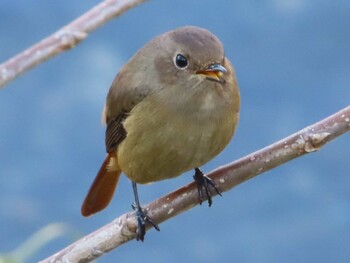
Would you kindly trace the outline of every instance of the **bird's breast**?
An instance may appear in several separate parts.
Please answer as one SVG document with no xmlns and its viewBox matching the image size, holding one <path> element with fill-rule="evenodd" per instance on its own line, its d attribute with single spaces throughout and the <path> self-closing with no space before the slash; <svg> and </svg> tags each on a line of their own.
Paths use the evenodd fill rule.
<svg viewBox="0 0 350 263">
<path fill-rule="evenodd" d="M 124 122 L 124 127 L 127 133 L 125 140 L 120 144 L 117 151 L 119 164 L 123 172 L 132 180 L 138 183 L 147 183 L 161 180 L 177 176 L 189 170 L 202 165 L 207 162 L 223 150 L 230 140 L 233 134 L 235 127 L 235 116 L 230 107 L 223 107 L 215 108 L 215 104 L 214 97 L 209 95 L 204 98 L 198 106 L 194 100 L 191 104 L 181 105 L 181 98 L 178 105 L 170 104 L 156 96 L 150 96 L 140 103 L 136 105 Z"/>
</svg>

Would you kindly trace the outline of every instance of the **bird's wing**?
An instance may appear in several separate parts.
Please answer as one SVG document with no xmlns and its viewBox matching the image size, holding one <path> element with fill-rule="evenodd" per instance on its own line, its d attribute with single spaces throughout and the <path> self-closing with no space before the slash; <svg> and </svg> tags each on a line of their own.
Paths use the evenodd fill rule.
<svg viewBox="0 0 350 263">
<path fill-rule="evenodd" d="M 114 117 L 110 118 L 108 118 L 105 140 L 106 149 L 107 153 L 114 152 L 117 148 L 120 143 L 125 139 L 126 135 L 126 131 L 123 126 L 123 122 L 126 118 L 127 117 L 127 113 L 125 112 L 121 112 L 120 114 Z"/>
<path fill-rule="evenodd" d="M 125 72 L 125 67 L 115 78 L 109 91 L 105 108 L 103 114 L 107 125 L 105 142 L 106 144 L 106 149 L 107 153 L 115 151 L 120 143 L 125 139 L 127 133 L 123 126 L 124 121 L 133 108 L 145 98 L 151 92 L 151 88 L 139 81 L 135 81 L 135 77 Z"/>
</svg>

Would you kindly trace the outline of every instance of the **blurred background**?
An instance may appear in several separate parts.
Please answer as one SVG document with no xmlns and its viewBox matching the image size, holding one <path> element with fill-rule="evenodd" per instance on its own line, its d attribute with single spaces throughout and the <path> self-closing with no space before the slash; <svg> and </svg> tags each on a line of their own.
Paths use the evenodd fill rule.
<svg viewBox="0 0 350 263">
<path fill-rule="evenodd" d="M 64 53 L 26 73 L 0 91 L 0 254 L 12 251 L 36 231 L 51 223 L 62 222 L 74 229 L 44 247 L 27 261 L 34 262 L 47 257 L 71 243 L 74 239 L 97 229 L 130 209 L 133 198 L 131 185 L 126 177 L 122 177 L 113 202 L 107 209 L 91 218 L 83 218 L 80 214 L 80 206 L 105 156 L 104 131 L 100 121 L 102 109 L 109 86 L 122 65 L 151 38 L 166 31 L 185 25 L 194 25 L 207 28 L 220 38 L 226 49 L 226 54 L 235 66 L 242 96 L 241 117 L 235 138 L 222 154 L 201 168 L 206 171 L 227 163 L 272 143 L 349 105 L 350 99 L 350 1 L 275 0 L 218 1 L 157 0 L 144 3 L 100 28 L 74 49 Z M 103 257 L 97 262 L 214 262 L 348 262 L 350 255 L 350 161 L 350 134 L 346 134 L 327 145 L 320 151 L 290 162 L 255 178 L 214 199 L 214 205 L 209 209 L 205 204 L 160 225 L 161 232 L 148 231 L 145 243 L 132 241 Z M 47 36 L 96 5 L 100 1 L 46 1 L 24 0 L 10 1 L 0 0 L 0 63 Z M 181 177 L 163 182 L 139 187 L 141 201 L 145 204 L 191 181 L 192 172 Z"/>
</svg>

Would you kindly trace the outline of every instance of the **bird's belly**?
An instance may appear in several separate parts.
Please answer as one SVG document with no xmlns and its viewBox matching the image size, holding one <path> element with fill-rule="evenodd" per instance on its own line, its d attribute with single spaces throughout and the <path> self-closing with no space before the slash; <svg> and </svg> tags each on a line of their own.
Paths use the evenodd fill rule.
<svg viewBox="0 0 350 263">
<path fill-rule="evenodd" d="M 123 172 L 133 181 L 139 183 L 148 183 L 166 179 L 178 176 L 187 171 L 200 166 L 207 162 L 223 150 L 230 140 L 233 134 L 234 128 L 233 122 L 224 117 L 221 121 L 203 118 L 199 119 L 194 119 L 185 115 L 177 114 L 173 115 L 165 112 L 150 113 L 148 119 L 140 118 L 146 116 L 144 111 L 136 109 L 125 121 L 124 126 L 127 132 L 127 136 L 123 142 L 118 146 L 118 162 Z"/>
</svg>

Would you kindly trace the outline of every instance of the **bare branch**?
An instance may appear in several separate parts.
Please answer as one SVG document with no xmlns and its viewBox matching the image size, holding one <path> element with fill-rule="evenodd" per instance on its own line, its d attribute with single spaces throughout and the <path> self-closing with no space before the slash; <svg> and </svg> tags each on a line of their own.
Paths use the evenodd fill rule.
<svg viewBox="0 0 350 263">
<path fill-rule="evenodd" d="M 146 0 L 105 0 L 69 24 L 60 29 L 53 34 L 0 65 L 0 88 L 26 71 L 64 51 L 68 50 L 76 46 L 81 41 L 85 39 L 89 33 L 93 31 L 113 18 L 119 16 L 131 8 L 145 1 Z"/>
<path fill-rule="evenodd" d="M 303 155 L 318 150 L 328 142 L 345 133 L 350 130 L 350 105 L 342 110 L 323 120 L 303 129 L 296 133 L 260 150 L 246 156 L 234 162 L 219 168 L 207 175 L 212 178 L 220 190 L 224 192 L 247 180 L 286 162 Z M 88 262 L 121 245 L 130 240 L 135 238 L 136 223 L 134 218 L 134 214 L 131 212 L 123 215 L 101 228 L 77 241 L 54 255 L 40 262 L 42 263 L 55 262 Z M 150 217 L 158 224 L 167 220 L 193 207 L 198 204 L 197 191 L 195 183 L 191 183 L 150 203 L 144 207 Z"/>
</svg>

